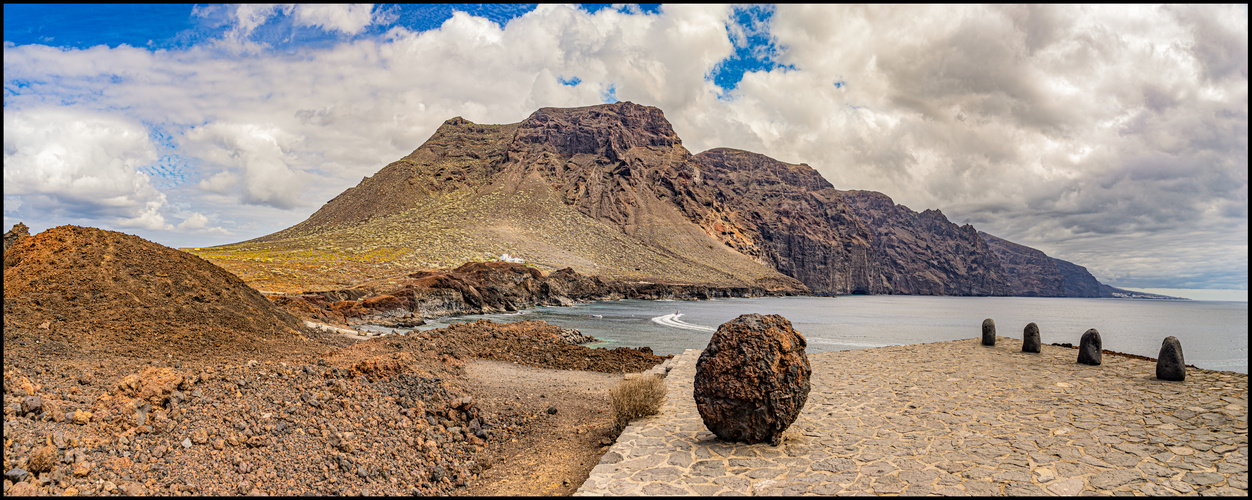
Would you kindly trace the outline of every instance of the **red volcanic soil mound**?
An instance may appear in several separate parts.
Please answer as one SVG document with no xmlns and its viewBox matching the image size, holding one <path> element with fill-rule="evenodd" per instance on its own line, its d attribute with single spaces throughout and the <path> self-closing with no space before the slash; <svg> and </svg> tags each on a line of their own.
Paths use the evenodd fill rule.
<svg viewBox="0 0 1252 500">
<path fill-rule="evenodd" d="M 133 236 L 117 232 L 67 225 L 17 240 L 4 254 L 4 341 L 5 349 L 43 343 L 39 350 L 64 349 L 66 354 L 110 353 L 140 356 L 176 356 L 184 359 L 231 353 L 283 350 L 306 342 L 301 336 L 302 322 L 273 304 L 234 275 L 198 257 Z"/>
</svg>

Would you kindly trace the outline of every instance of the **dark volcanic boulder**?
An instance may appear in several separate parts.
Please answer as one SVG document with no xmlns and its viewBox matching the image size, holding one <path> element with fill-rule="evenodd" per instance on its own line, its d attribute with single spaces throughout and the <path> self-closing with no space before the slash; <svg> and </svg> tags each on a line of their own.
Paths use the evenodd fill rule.
<svg viewBox="0 0 1252 500">
<path fill-rule="evenodd" d="M 1031 322 L 1024 328 L 1022 352 L 1026 352 L 1037 353 L 1041 352 L 1041 338 L 1037 323 Z"/>
<path fill-rule="evenodd" d="M 1173 336 L 1169 336 L 1164 339 L 1158 355 L 1158 359 L 1156 369 L 1156 376 L 1158 379 L 1171 381 L 1185 381 L 1185 363 L 1182 349 L 1179 340 Z"/>
<path fill-rule="evenodd" d="M 1090 365 L 1100 365 L 1102 362 L 1102 343 L 1099 332 L 1094 328 L 1086 331 L 1081 338 L 1077 362 Z"/>
<path fill-rule="evenodd" d="M 996 342 L 996 332 L 994 320 L 989 317 L 982 322 L 982 339 L 981 341 L 982 345 L 990 346 L 994 346 Z"/>
<path fill-rule="evenodd" d="M 805 353 L 806 341 L 802 335 L 793 329 L 789 321 L 778 315 L 746 314 L 721 325 L 698 360 L 693 391 L 698 410 L 707 428 L 723 440 L 778 444 L 785 429 L 795 421 L 807 399 L 810 388 L 811 369 Z"/>
</svg>

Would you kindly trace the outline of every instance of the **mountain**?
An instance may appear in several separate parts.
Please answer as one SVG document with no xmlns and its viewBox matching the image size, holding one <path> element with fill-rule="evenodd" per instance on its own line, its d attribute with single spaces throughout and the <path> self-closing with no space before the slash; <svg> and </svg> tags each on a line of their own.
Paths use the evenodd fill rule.
<svg viewBox="0 0 1252 500">
<path fill-rule="evenodd" d="M 1101 283 L 1083 267 L 1064 260 L 1053 258 L 1036 249 L 1017 244 L 980 231 L 979 234 L 999 259 L 1012 291 L 1011 295 L 1024 296 L 1059 297 L 1122 298 L 1186 300 L 1182 298 L 1121 289 Z"/>
<path fill-rule="evenodd" d="M 872 246 L 889 293 L 933 295 L 1008 295 L 1012 293 L 998 259 L 971 225 L 955 226 L 939 210 L 927 210 L 917 213 L 902 205 L 897 205 L 885 194 L 869 191 L 848 191 L 843 193 L 856 214 L 870 227 L 873 234 Z"/>
<path fill-rule="evenodd" d="M 516 125 L 480 125 L 458 117 L 448 120 L 418 149 L 337 196 L 303 222 L 277 233 L 232 245 L 187 249 L 241 275 L 251 285 L 272 291 L 329 290 L 368 282 L 398 284 L 416 269 L 447 269 L 508 254 L 549 273 L 566 267 L 575 273 L 632 283 L 689 284 L 771 293 L 985 295 L 1061 295 L 1090 293 L 1094 279 L 1083 269 L 949 221 L 939 210 L 912 211 L 878 192 L 837 190 L 814 169 L 741 150 L 719 148 L 691 155 L 658 108 L 622 102 L 577 108 L 542 108 Z"/>
</svg>

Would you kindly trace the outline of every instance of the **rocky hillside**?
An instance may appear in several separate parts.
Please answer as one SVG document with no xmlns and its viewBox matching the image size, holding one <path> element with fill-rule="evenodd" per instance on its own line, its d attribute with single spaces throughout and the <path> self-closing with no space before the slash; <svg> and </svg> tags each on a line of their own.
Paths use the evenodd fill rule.
<svg viewBox="0 0 1252 500">
<path fill-rule="evenodd" d="M 33 331 L 46 343 L 64 346 L 67 354 L 93 351 L 163 356 L 176 351 L 187 358 L 230 352 L 252 353 L 269 350 L 291 350 L 301 345 L 302 322 L 273 304 L 234 275 L 202 259 L 131 235 L 80 226 L 59 226 L 35 235 L 18 238 L 4 253 L 4 319 L 6 344 L 33 340 L 19 337 L 10 338 L 10 331 Z"/>
<path fill-rule="evenodd" d="M 751 152 L 722 148 L 691 155 L 658 108 L 620 102 L 579 108 L 542 108 L 516 125 L 480 125 L 458 117 L 447 121 L 420 148 L 328 202 L 306 221 L 277 233 L 233 245 L 186 249 L 237 273 L 256 288 L 288 292 L 347 289 L 372 280 L 397 285 L 416 269 L 450 269 L 508 254 L 547 274 L 566 268 L 577 274 L 624 282 L 766 290 L 771 293 L 990 295 L 1054 295 L 1087 292 L 1091 285 L 1077 276 L 1063 281 L 1059 265 L 1037 251 L 1001 240 L 991 244 L 970 225 L 956 226 L 935 209 L 916 213 L 878 192 L 839 191 L 806 164 L 790 164 Z"/>
<path fill-rule="evenodd" d="M 1015 295 L 1052 297 L 1067 296 L 1066 277 L 1057 266 L 1058 261 L 1049 257 L 1041 251 L 1005 240 L 980 231 L 979 236 L 985 241 L 990 249 L 998 257 L 1008 283 Z M 1081 297 L 1091 295 L 1072 295 Z"/>
</svg>

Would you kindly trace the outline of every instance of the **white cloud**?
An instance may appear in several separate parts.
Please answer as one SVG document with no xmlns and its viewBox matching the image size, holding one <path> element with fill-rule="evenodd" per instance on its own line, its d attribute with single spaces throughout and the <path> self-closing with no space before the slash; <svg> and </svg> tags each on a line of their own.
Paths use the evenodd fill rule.
<svg viewBox="0 0 1252 500">
<path fill-rule="evenodd" d="M 272 125 L 261 125 L 217 122 L 193 129 L 186 134 L 184 145 L 189 151 L 213 165 L 225 169 L 200 183 L 200 187 L 208 191 L 219 193 L 237 190 L 241 192 L 240 199 L 246 203 L 271 205 L 281 208 L 293 208 L 301 205 L 301 194 L 307 182 L 306 178 L 290 166 L 294 158 L 289 152 L 292 144 L 301 139 Z"/>
<path fill-rule="evenodd" d="M 285 13 L 290 13 L 290 6 L 281 6 L 273 4 L 242 4 L 237 6 L 235 12 L 236 30 L 244 35 L 249 34 L 258 27 L 280 12 Z"/>
<path fill-rule="evenodd" d="M 968 221 L 987 231 L 1089 266 L 1101 278 L 1192 276 L 1199 266 L 1211 277 L 1237 276 L 1246 285 L 1247 157 L 1247 16 L 1232 7 L 1171 8 L 1107 6 L 777 6 L 771 25 L 782 51 L 778 60 L 797 69 L 748 73 L 725 106 L 706 107 L 675 120 L 675 128 L 693 150 L 722 145 L 749 149 L 785 160 L 809 162 L 839 189 L 876 189 L 915 209 L 940 208 L 958 223 Z M 1126 255 L 1141 255 L 1140 265 L 1123 261 Z"/>
<path fill-rule="evenodd" d="M 319 27 L 329 31 L 339 31 L 349 35 L 357 34 L 374 22 L 373 11 L 375 7 L 371 4 L 301 4 L 295 6 L 294 12 L 297 22 L 302 25 Z"/>
<path fill-rule="evenodd" d="M 193 213 L 178 225 L 179 229 L 203 229 L 207 227 L 208 223 L 208 218 L 202 214 L 198 213 Z"/>
<path fill-rule="evenodd" d="M 73 108 L 40 108 L 17 111 L 6 108 L 4 114 L 4 195 L 19 198 L 23 211 L 72 212 L 75 216 L 150 229 L 163 229 L 169 227 L 160 213 L 167 197 L 153 187 L 149 177 L 139 170 L 157 160 L 156 151 L 143 127 L 116 117 Z"/>
</svg>

